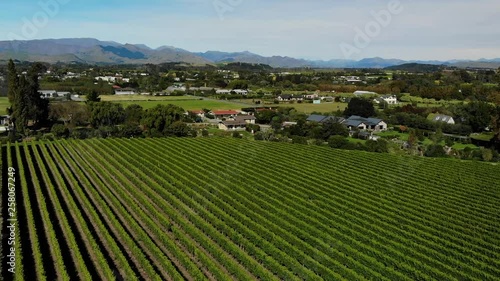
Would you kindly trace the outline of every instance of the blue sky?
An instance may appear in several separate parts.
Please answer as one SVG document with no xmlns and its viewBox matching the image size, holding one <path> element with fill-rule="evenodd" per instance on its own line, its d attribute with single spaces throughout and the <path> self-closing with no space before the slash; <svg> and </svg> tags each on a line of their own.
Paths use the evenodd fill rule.
<svg viewBox="0 0 500 281">
<path fill-rule="evenodd" d="M 359 59 L 367 57 L 375 57 L 431 60 L 495 58 L 500 57 L 500 0 L 444 0 L 440 1 L 420 0 L 311 0 L 307 1 L 289 0 L 145 0 L 141 1 L 113 0 L 100 1 L 94 0 L 17 0 L 0 2 L 0 40 L 19 39 L 72 38 L 88 37 L 125 43 L 142 43 L 154 48 L 164 45 L 173 46 L 191 51 L 219 50 L 224 51 L 249 51 L 267 56 L 278 55 L 312 59 Z M 390 15 L 390 20 L 386 17 L 377 18 L 374 14 Z M 52 8 L 47 10 L 41 3 L 49 3 Z"/>
</svg>

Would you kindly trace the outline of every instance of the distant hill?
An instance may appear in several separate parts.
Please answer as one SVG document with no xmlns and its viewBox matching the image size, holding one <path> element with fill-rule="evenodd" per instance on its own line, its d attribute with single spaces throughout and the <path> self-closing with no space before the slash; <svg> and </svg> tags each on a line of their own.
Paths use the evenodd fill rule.
<svg viewBox="0 0 500 281">
<path fill-rule="evenodd" d="M 359 60 L 335 59 L 326 61 L 320 60 L 315 61 L 282 56 L 276 56 L 266 57 L 246 51 L 242 52 L 231 52 L 209 51 L 202 53 L 195 53 L 171 46 L 163 46 L 155 49 L 143 44 L 123 44 L 112 41 L 102 41 L 92 38 L 67 38 L 65 39 L 52 39 L 21 41 L 0 41 L 0 63 L 5 62 L 10 58 L 22 61 L 39 61 L 53 63 L 61 62 L 68 63 L 111 64 L 143 64 L 150 63 L 154 64 L 179 62 L 196 65 L 201 65 L 238 62 L 282 68 L 300 68 L 304 67 L 321 68 L 385 68 L 395 66 L 404 67 L 411 71 L 416 71 L 420 69 L 433 69 L 431 65 L 439 67 L 443 65 L 454 66 L 464 68 L 500 68 L 500 59 L 483 59 L 475 61 L 456 60 L 448 61 L 408 61 L 397 59 L 386 59 L 378 57 Z M 428 65 L 423 67 L 419 65 Z"/>
<path fill-rule="evenodd" d="M 405 63 L 407 64 L 403 64 L 394 66 L 390 66 L 385 68 L 387 70 L 397 70 L 411 72 L 433 72 L 441 70 L 446 66 L 442 65 L 422 64 L 416 63 Z"/>
</svg>

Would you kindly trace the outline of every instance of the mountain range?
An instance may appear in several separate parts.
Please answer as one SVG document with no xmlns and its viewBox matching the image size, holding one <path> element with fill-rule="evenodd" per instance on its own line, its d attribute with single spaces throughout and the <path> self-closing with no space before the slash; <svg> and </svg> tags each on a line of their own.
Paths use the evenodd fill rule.
<svg viewBox="0 0 500 281">
<path fill-rule="evenodd" d="M 21 41 L 0 41 L 0 63 L 4 63 L 10 58 L 21 61 L 39 61 L 53 63 L 61 62 L 66 63 L 111 64 L 136 64 L 178 62 L 196 65 L 201 65 L 236 62 L 259 64 L 265 64 L 279 68 L 298 68 L 302 67 L 325 68 L 383 68 L 411 63 L 434 65 L 443 65 L 460 67 L 489 68 L 500 68 L 500 58 L 492 59 L 482 59 L 475 61 L 462 60 L 442 61 L 408 61 L 397 59 L 369 58 L 359 60 L 335 59 L 327 61 L 298 59 L 284 56 L 278 56 L 266 57 L 246 51 L 233 53 L 216 51 L 209 51 L 202 53 L 196 53 L 170 46 L 164 46 L 154 49 L 142 44 L 123 44 L 111 41 L 102 41 L 91 38 L 69 38 L 65 39 L 52 39 Z"/>
</svg>

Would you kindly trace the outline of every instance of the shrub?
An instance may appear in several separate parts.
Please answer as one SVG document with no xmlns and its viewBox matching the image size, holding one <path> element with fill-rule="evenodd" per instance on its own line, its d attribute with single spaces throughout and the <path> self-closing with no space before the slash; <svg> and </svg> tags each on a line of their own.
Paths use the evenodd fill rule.
<svg viewBox="0 0 500 281">
<path fill-rule="evenodd" d="M 52 126 L 51 131 L 52 134 L 57 137 L 61 137 L 65 138 L 69 136 L 70 132 L 68 128 L 65 125 L 61 124 L 56 124 Z"/>
<path fill-rule="evenodd" d="M 343 136 L 339 135 L 335 135 L 337 136 L 331 136 L 328 140 L 328 145 L 332 148 L 342 148 L 346 146 L 349 142 L 347 138 Z"/>
</svg>

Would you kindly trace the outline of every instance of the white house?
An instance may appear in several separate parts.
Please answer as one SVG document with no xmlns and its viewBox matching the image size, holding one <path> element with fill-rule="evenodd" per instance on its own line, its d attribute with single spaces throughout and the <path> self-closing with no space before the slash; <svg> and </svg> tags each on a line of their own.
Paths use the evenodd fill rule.
<svg viewBox="0 0 500 281">
<path fill-rule="evenodd" d="M 385 99 L 383 100 L 389 104 L 398 104 L 397 96 L 393 95 L 388 95 L 381 98 Z"/>
<path fill-rule="evenodd" d="M 229 90 L 219 89 L 221 90 L 217 90 L 216 93 L 217 94 L 229 94 L 232 92 Z"/>
<path fill-rule="evenodd" d="M 116 89 L 115 92 L 116 95 L 132 95 L 137 94 L 137 91 L 135 89 L 129 88 L 122 88 L 120 89 Z"/>
<path fill-rule="evenodd" d="M 434 116 L 433 119 L 434 122 L 444 122 L 448 124 L 455 124 L 453 117 L 446 115 L 439 114 L 439 115 Z"/>
<path fill-rule="evenodd" d="M 38 91 L 42 98 L 52 98 L 57 97 L 57 91 L 55 90 L 40 90 Z"/>
<path fill-rule="evenodd" d="M 219 124 L 219 129 L 227 131 L 242 131 L 246 130 L 246 125 L 248 124 L 244 121 L 229 120 L 225 121 L 221 121 Z"/>
<path fill-rule="evenodd" d="M 356 91 L 353 93 L 355 96 L 370 95 L 376 95 L 377 93 L 369 91 Z"/>
</svg>

